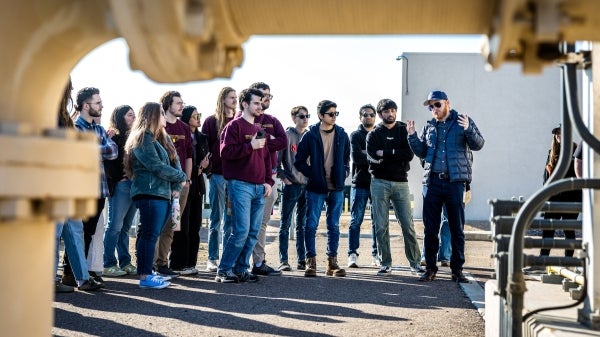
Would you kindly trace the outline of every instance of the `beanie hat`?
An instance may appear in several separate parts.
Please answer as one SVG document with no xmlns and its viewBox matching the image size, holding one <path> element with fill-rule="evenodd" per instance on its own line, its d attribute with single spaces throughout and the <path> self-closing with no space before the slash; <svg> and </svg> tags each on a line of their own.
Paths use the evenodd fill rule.
<svg viewBox="0 0 600 337">
<path fill-rule="evenodd" d="M 191 118 L 192 113 L 196 110 L 197 110 L 195 106 L 189 105 L 184 107 L 180 120 L 187 124 L 189 124 L 189 121 Z"/>
</svg>

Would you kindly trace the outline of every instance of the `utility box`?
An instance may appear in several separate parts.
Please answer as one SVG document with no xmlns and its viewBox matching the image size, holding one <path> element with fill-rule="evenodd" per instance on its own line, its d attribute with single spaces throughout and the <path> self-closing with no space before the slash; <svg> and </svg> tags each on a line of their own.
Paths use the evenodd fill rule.
<svg viewBox="0 0 600 337">
<path fill-rule="evenodd" d="M 451 108 L 472 118 L 485 139 L 484 149 L 474 152 L 472 191 L 472 200 L 466 207 L 465 216 L 467 220 L 490 220 L 489 198 L 508 199 L 521 196 L 528 198 L 542 186 L 544 169 L 552 138 L 551 130 L 560 123 L 562 102 L 560 68 L 548 67 L 539 75 L 523 75 L 520 64 L 505 64 L 499 69 L 489 72 L 485 70 L 483 57 L 479 54 L 449 53 L 404 53 L 398 58 L 402 65 L 401 109 L 397 120 L 414 120 L 419 135 L 426 121 L 432 118 L 432 114 L 423 104 L 431 90 L 441 90 L 447 93 Z M 411 163 L 409 174 L 410 191 L 414 196 L 414 218 L 422 218 L 422 184 L 423 170 L 416 156 Z"/>
</svg>

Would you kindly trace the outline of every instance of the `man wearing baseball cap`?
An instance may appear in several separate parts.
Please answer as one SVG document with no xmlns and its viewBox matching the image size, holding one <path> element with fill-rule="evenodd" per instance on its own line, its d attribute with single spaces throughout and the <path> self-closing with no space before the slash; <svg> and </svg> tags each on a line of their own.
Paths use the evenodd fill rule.
<svg viewBox="0 0 600 337">
<path fill-rule="evenodd" d="M 471 182 L 472 160 L 469 150 L 477 151 L 483 148 L 485 140 L 472 119 L 451 109 L 449 100 L 445 92 L 437 90 L 430 92 L 424 104 L 434 117 L 426 123 L 420 136 L 416 134 L 414 121 L 407 121 L 407 128 L 409 144 L 415 155 L 424 160 L 423 199 L 423 218 L 425 229 L 425 238 L 424 242 L 426 266 L 426 273 L 421 276 L 420 281 L 434 281 L 437 272 L 436 257 L 439 247 L 439 241 L 438 237 L 442 210 L 442 206 L 446 206 L 451 236 L 452 253 L 450 263 L 453 281 L 462 283 L 469 282 L 462 272 L 465 261 L 464 252 L 465 242 L 463 229 L 465 220 L 463 197 L 466 184 Z"/>
</svg>

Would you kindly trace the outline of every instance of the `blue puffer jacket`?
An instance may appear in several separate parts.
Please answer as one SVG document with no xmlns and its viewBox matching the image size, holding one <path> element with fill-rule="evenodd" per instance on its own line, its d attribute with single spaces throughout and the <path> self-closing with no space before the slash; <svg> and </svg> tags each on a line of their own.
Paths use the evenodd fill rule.
<svg viewBox="0 0 600 337">
<path fill-rule="evenodd" d="M 295 159 L 294 165 L 308 180 L 306 190 L 321 194 L 329 192 L 325 176 L 323 144 L 320 133 L 320 122 L 309 127 L 309 131 L 305 132 L 298 146 L 297 153 Z M 348 136 L 342 127 L 334 125 L 335 129 L 333 154 L 334 156 L 334 161 L 331 174 L 332 180 L 336 191 L 343 191 L 345 184 L 345 180 L 350 171 L 349 163 L 350 159 L 350 144 Z"/>
<path fill-rule="evenodd" d="M 449 123 L 446 144 L 448 168 L 449 178 L 451 182 L 471 182 L 472 176 L 472 156 L 470 150 L 477 151 L 483 147 L 485 141 L 472 119 L 469 117 L 469 128 L 466 130 L 457 122 L 458 112 L 452 109 L 447 120 Z M 428 184 L 431 167 L 437 143 L 436 119 L 431 119 L 424 127 L 420 137 L 418 136 L 416 132 L 408 136 L 409 144 L 415 155 L 424 160 L 424 175 L 423 184 Z"/>
</svg>

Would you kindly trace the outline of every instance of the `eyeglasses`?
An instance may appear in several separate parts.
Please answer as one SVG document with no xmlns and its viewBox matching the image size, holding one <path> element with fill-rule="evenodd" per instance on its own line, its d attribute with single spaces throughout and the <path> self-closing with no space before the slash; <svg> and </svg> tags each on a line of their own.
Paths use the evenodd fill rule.
<svg viewBox="0 0 600 337">
<path fill-rule="evenodd" d="M 309 118 L 310 118 L 310 114 L 305 114 L 307 115 L 298 115 L 294 116 L 296 117 L 303 120 Z"/>
<path fill-rule="evenodd" d="M 442 103 L 440 102 L 436 102 L 428 106 L 428 108 L 431 112 L 434 108 L 440 108 L 442 107 Z"/>
<path fill-rule="evenodd" d="M 270 94 L 264 94 L 263 98 L 266 99 L 272 100 L 274 96 Z"/>
<path fill-rule="evenodd" d="M 327 112 L 323 113 L 323 115 L 327 115 L 332 118 L 337 116 L 339 115 L 339 111 L 334 111 L 336 112 Z"/>
<path fill-rule="evenodd" d="M 362 117 L 368 118 L 366 117 L 374 118 L 375 116 L 375 114 L 373 113 L 364 113 L 363 112 Z"/>
</svg>

